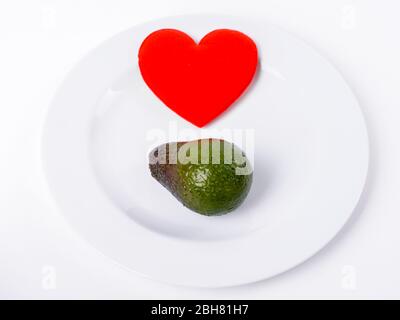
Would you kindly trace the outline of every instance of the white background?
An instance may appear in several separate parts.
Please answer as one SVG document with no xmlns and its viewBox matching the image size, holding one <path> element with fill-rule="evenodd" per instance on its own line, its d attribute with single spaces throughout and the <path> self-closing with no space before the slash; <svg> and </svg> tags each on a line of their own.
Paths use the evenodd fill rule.
<svg viewBox="0 0 400 320">
<path fill-rule="evenodd" d="M 142 0 L 0 0 L 0 266 L 0 298 L 38 298 L 42 299 L 77 298 L 141 298 L 274 299 L 283 298 L 400 298 L 400 88 L 400 61 L 399 20 L 400 4 L 395 0 L 302 0 L 245 0 L 195 0 Z M 51 199 L 41 170 L 40 147 L 42 125 L 51 99 L 64 76 L 85 53 L 116 33 L 139 23 L 155 18 L 186 13 L 219 13 L 261 17 L 302 37 L 329 59 L 342 72 L 359 99 L 366 118 L 371 140 L 371 167 L 367 188 L 360 206 L 340 235 L 315 257 L 298 267 L 275 278 L 246 286 L 218 289 L 197 289 L 172 286 L 141 278 L 117 265 L 93 249 L 71 230 Z"/>
</svg>

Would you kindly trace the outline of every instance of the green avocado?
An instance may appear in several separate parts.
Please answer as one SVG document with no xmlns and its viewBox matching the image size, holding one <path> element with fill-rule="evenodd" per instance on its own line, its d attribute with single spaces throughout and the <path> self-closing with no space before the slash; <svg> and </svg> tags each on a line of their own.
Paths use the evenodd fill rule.
<svg viewBox="0 0 400 320">
<path fill-rule="evenodd" d="M 237 208 L 245 199 L 251 187 L 253 174 L 251 165 L 243 151 L 231 143 L 220 139 L 202 139 L 186 142 L 174 142 L 161 145 L 151 151 L 149 157 L 149 166 L 152 176 L 175 196 L 183 205 L 200 214 L 209 216 L 225 214 Z"/>
</svg>

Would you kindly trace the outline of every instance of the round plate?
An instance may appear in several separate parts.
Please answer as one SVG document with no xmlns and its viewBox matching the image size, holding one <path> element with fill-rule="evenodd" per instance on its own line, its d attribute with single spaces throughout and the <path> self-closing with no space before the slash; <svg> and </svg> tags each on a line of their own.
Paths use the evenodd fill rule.
<svg viewBox="0 0 400 320">
<path fill-rule="evenodd" d="M 362 114 L 354 95 L 337 71 L 310 47 L 286 32 L 270 24 L 217 16 L 184 16 L 159 20 L 132 28 L 108 40 L 83 59 L 68 76 L 55 97 L 46 122 L 43 149 L 44 167 L 52 193 L 72 226 L 96 248 L 122 265 L 145 276 L 176 284 L 213 287 L 243 284 L 271 277 L 297 265 L 310 257 L 327 244 L 338 232 L 349 218 L 358 201 L 366 179 L 368 163 L 368 137 Z M 198 129 L 177 116 L 159 101 L 146 86 L 138 70 L 137 55 L 140 44 L 149 33 L 162 28 L 174 28 L 182 30 L 198 40 L 212 30 L 220 28 L 236 29 L 248 34 L 258 45 L 260 60 L 257 76 L 243 97 L 224 114 L 203 129 Z M 151 177 L 147 162 L 148 151 L 158 144 L 170 141 L 193 139 L 201 137 L 223 137 L 245 148 L 254 165 L 254 182 L 248 198 L 240 208 L 226 216 L 208 217 L 199 215 L 187 209 Z"/>
</svg>

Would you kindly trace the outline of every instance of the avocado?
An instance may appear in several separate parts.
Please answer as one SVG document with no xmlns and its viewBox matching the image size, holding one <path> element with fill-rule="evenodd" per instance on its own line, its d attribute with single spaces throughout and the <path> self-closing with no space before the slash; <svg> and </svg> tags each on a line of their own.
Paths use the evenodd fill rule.
<svg viewBox="0 0 400 320">
<path fill-rule="evenodd" d="M 251 165 L 243 151 L 233 144 L 222 139 L 201 139 L 187 142 L 175 142 L 163 144 L 152 150 L 149 155 L 149 166 L 151 174 L 157 181 L 167 189 L 186 207 L 200 214 L 210 216 L 225 214 L 235 209 L 244 201 L 251 187 L 253 174 Z"/>
</svg>

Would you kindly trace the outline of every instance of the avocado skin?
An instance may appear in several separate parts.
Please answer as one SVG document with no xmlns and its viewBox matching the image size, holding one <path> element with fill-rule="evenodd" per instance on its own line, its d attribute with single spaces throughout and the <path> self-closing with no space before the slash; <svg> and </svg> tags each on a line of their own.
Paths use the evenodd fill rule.
<svg viewBox="0 0 400 320">
<path fill-rule="evenodd" d="M 176 142 L 176 149 L 170 148 L 170 144 L 160 145 L 151 152 L 149 156 L 150 165 L 149 165 L 152 176 L 175 196 L 183 205 L 200 214 L 209 216 L 222 215 L 232 211 L 238 207 L 245 199 L 250 191 L 253 175 L 250 164 L 242 151 L 234 145 L 226 141 L 218 139 L 205 139 L 186 142 Z M 170 156 L 170 150 L 179 150 L 183 145 L 188 146 L 198 146 L 198 163 L 182 163 L 174 156 L 176 152 Z M 220 144 L 220 151 L 225 147 L 231 148 L 234 156 L 232 163 L 224 163 L 224 153 L 219 154 L 219 163 L 212 162 L 212 151 L 216 144 Z M 245 164 L 249 170 L 249 173 L 245 175 L 236 174 L 236 168 L 244 168 Z M 208 154 L 202 154 L 201 143 L 209 142 Z M 246 163 L 240 164 L 234 159 L 239 153 Z M 208 157 L 209 163 L 202 163 L 200 160 Z M 160 161 L 155 161 L 155 158 L 167 160 L 160 163 Z M 169 161 L 174 158 L 176 161 Z"/>
</svg>

